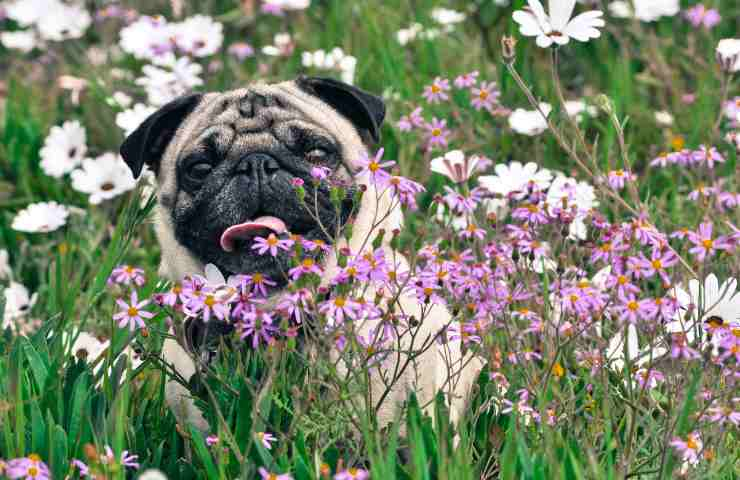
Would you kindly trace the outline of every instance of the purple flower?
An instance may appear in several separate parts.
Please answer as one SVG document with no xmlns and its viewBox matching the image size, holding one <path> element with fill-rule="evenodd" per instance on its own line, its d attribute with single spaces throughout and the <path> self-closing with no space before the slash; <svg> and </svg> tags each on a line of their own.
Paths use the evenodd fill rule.
<svg viewBox="0 0 740 480">
<path fill-rule="evenodd" d="M 688 232 L 687 236 L 690 242 L 694 243 L 693 247 L 689 249 L 689 253 L 696 255 L 697 260 L 701 262 L 708 256 L 713 256 L 716 250 L 730 250 L 732 245 L 725 236 L 721 236 L 714 239 L 712 237 L 713 226 L 710 221 L 700 224 L 697 232 Z"/>
<path fill-rule="evenodd" d="M 495 87 L 495 82 L 482 82 L 479 87 L 470 89 L 472 97 L 471 101 L 471 105 L 477 110 L 485 109 L 491 111 L 501 94 Z"/>
<path fill-rule="evenodd" d="M 695 350 L 689 347 L 688 344 L 686 334 L 682 332 L 676 332 L 671 334 L 671 358 L 683 358 L 687 360 L 692 360 L 701 358 L 700 354 Z"/>
<path fill-rule="evenodd" d="M 611 188 L 615 190 L 620 190 L 624 188 L 626 181 L 634 181 L 634 175 L 629 172 L 625 172 L 624 170 L 618 169 L 619 170 L 610 171 L 608 175 L 608 183 Z"/>
<path fill-rule="evenodd" d="M 29 454 L 28 457 L 13 459 L 8 461 L 4 474 L 10 479 L 39 480 L 47 480 L 51 478 L 51 474 L 48 467 L 37 454 Z"/>
<path fill-rule="evenodd" d="M 254 309 L 243 314 L 242 319 L 237 325 L 240 335 L 240 339 L 244 340 L 248 337 L 252 336 L 252 348 L 256 349 L 261 341 L 268 345 L 279 332 L 279 329 L 273 325 L 272 317 L 266 312 L 260 309 Z"/>
<path fill-rule="evenodd" d="M 239 277 L 240 286 L 244 292 L 248 292 L 266 297 L 268 296 L 267 288 L 276 285 L 276 282 L 271 280 L 269 277 L 259 272 L 257 272 L 251 275 L 243 275 Z"/>
<path fill-rule="evenodd" d="M 696 189 L 689 193 L 688 198 L 693 201 L 697 201 L 701 198 L 702 199 L 709 197 L 716 194 L 718 190 L 714 187 L 706 187 L 702 184 L 699 184 Z"/>
<path fill-rule="evenodd" d="M 713 169 L 715 163 L 724 163 L 725 161 L 724 157 L 719 153 L 715 147 L 710 147 L 708 148 L 704 145 L 700 145 L 699 150 L 692 152 L 692 158 L 693 162 L 698 164 L 706 162 L 708 168 Z"/>
<path fill-rule="evenodd" d="M 436 146 L 442 148 L 446 148 L 448 144 L 448 140 L 447 138 L 451 132 L 447 128 L 447 124 L 446 120 L 440 120 L 435 117 L 433 117 L 431 122 L 428 123 L 424 126 L 427 134 L 426 139 L 428 150 Z"/>
<path fill-rule="evenodd" d="M 689 434 L 685 440 L 678 437 L 674 437 L 670 444 L 672 446 L 676 449 L 681 456 L 682 460 L 690 464 L 694 465 L 699 462 L 699 454 L 702 450 L 703 446 L 699 432 L 695 431 Z"/>
<path fill-rule="evenodd" d="M 332 170 L 327 167 L 319 166 L 315 166 L 311 168 L 310 174 L 313 179 L 318 182 L 327 179 L 330 174 Z"/>
<path fill-rule="evenodd" d="M 417 210 L 416 195 L 420 193 L 426 190 L 422 185 L 407 178 L 399 176 L 392 176 L 388 183 L 394 196 L 398 198 L 401 204 L 412 210 Z"/>
<path fill-rule="evenodd" d="M 89 468 L 86 464 L 81 461 L 77 459 L 72 459 L 72 461 L 70 462 L 72 469 L 77 468 L 79 471 L 79 475 L 80 477 L 84 477 L 89 476 Z"/>
<path fill-rule="evenodd" d="M 670 285 L 671 283 L 670 278 L 665 270 L 667 268 L 674 266 L 678 261 L 677 255 L 671 250 L 662 250 L 655 248 L 653 251 L 650 259 L 649 260 L 642 254 L 638 261 L 638 265 L 640 269 L 640 273 L 645 277 L 649 278 L 658 273 L 665 284 Z"/>
<path fill-rule="evenodd" d="M 276 257 L 279 250 L 289 251 L 295 242 L 289 239 L 278 239 L 274 233 L 270 233 L 267 238 L 259 237 L 260 236 L 254 238 L 254 243 L 251 247 L 252 250 L 257 250 L 258 255 L 263 255 L 269 251 L 272 257 Z"/>
<path fill-rule="evenodd" d="M 455 78 L 454 85 L 458 88 L 462 89 L 463 88 L 468 88 L 473 86 L 476 84 L 479 73 L 478 71 L 474 71 L 469 73 L 461 75 Z"/>
<path fill-rule="evenodd" d="M 450 90 L 449 80 L 437 76 L 431 85 L 426 86 L 422 95 L 430 104 L 438 103 L 450 99 L 446 92 Z"/>
<path fill-rule="evenodd" d="M 113 319 L 117 321 L 120 328 L 125 328 L 127 325 L 132 332 L 138 328 L 144 328 L 145 324 L 143 319 L 150 319 L 155 315 L 142 309 L 149 304 L 149 299 L 139 302 L 136 290 L 132 290 L 129 304 L 118 298 L 116 302 L 121 309 L 118 313 L 114 314 Z"/>
<path fill-rule="evenodd" d="M 115 283 L 128 286 L 132 283 L 140 287 L 144 285 L 145 281 L 144 269 L 134 267 L 129 265 L 118 265 L 112 272 L 108 279 L 108 285 Z"/>
<path fill-rule="evenodd" d="M 355 468 L 349 468 L 339 472 L 334 476 L 334 480 L 366 480 L 370 478 L 369 474 L 366 470 Z"/>
<path fill-rule="evenodd" d="M 375 155 L 371 157 L 366 152 L 362 152 L 359 161 L 362 168 L 356 175 L 359 176 L 364 174 L 368 174 L 374 184 L 382 186 L 386 185 L 391 176 L 384 168 L 385 168 L 395 165 L 394 161 L 381 162 L 385 150 L 382 148 L 377 151 Z"/>
<path fill-rule="evenodd" d="M 321 267 L 311 258 L 304 258 L 299 265 L 289 270 L 288 275 L 289 273 L 291 280 L 295 281 L 307 274 L 312 274 L 321 275 L 322 271 Z"/>
<path fill-rule="evenodd" d="M 233 56 L 239 61 L 242 61 L 249 57 L 252 57 L 254 54 L 254 50 L 252 46 L 245 42 L 237 42 L 230 45 L 228 49 L 228 53 Z"/>
<path fill-rule="evenodd" d="M 538 204 L 529 203 L 515 209 L 512 213 L 512 218 L 524 221 L 536 225 L 548 224 L 549 220 L 544 210 Z"/>
<path fill-rule="evenodd" d="M 665 381 L 665 376 L 660 372 L 656 370 L 652 369 L 646 369 L 642 368 L 635 372 L 634 377 L 640 387 L 640 388 L 649 390 L 657 387 L 659 383 Z"/>
<path fill-rule="evenodd" d="M 319 304 L 319 311 L 327 317 L 327 322 L 328 326 L 343 325 L 345 318 L 356 319 L 361 308 L 360 304 L 359 304 L 353 300 L 342 295 L 337 295 Z"/>
<path fill-rule="evenodd" d="M 685 17 L 694 27 L 698 27 L 702 26 L 707 29 L 710 29 L 720 23 L 721 19 L 719 12 L 715 9 L 707 9 L 703 4 L 699 4 L 685 11 Z"/>
<path fill-rule="evenodd" d="M 270 450 L 273 442 L 274 442 L 278 439 L 275 436 L 267 432 L 257 432 L 256 435 L 259 442 L 268 450 Z"/>
<path fill-rule="evenodd" d="M 292 476 L 288 474 L 278 474 L 272 473 L 262 467 L 259 467 L 258 471 L 263 480 L 293 480 Z"/>
<path fill-rule="evenodd" d="M 627 295 L 620 295 L 618 296 L 621 303 L 615 306 L 615 309 L 619 316 L 620 321 L 632 324 L 636 324 L 639 319 L 647 318 L 648 313 L 645 309 L 645 306 L 639 301 L 638 301 L 634 295 L 629 294 Z"/>
<path fill-rule="evenodd" d="M 208 435 L 205 440 L 207 445 L 209 446 L 213 446 L 219 443 L 219 437 L 215 435 Z"/>
<path fill-rule="evenodd" d="M 140 467 L 139 463 L 137 461 L 139 455 L 129 455 L 129 451 L 125 450 L 121 453 L 120 464 L 121 466 L 136 469 Z M 101 455 L 101 463 L 108 465 L 113 465 L 117 463 L 114 453 L 110 446 L 106 445 L 104 448 L 105 454 Z"/>
</svg>

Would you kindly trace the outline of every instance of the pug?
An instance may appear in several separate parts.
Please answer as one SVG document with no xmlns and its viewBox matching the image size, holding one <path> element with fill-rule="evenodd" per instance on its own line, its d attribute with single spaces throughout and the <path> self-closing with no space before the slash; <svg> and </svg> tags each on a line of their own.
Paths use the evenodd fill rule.
<svg viewBox="0 0 740 480">
<path fill-rule="evenodd" d="M 381 246 L 398 265 L 398 271 L 408 270 L 408 263 L 389 247 L 392 231 L 402 226 L 403 214 L 387 192 L 377 192 L 368 177 L 359 174 L 361 157 L 368 154 L 368 147 L 377 141 L 386 110 L 381 98 L 347 84 L 328 78 L 301 77 L 295 80 L 276 84 L 260 84 L 222 93 L 193 93 L 174 100 L 147 118 L 123 143 L 119 152 L 137 179 L 146 165 L 156 176 L 155 230 L 162 250 L 160 274 L 176 282 L 188 275 L 202 274 L 207 263 L 215 265 L 225 275 L 263 273 L 278 282 L 271 296 L 278 299 L 290 261 L 287 251 L 275 257 L 257 255 L 249 246 L 256 232 L 295 233 L 311 240 L 336 241 L 327 232 L 341 232 L 350 221 L 353 225 L 350 240 L 338 245 L 357 253 L 367 241 L 381 237 Z M 469 391 L 478 374 L 479 366 L 462 366 L 471 361 L 456 342 L 434 342 L 397 381 L 376 412 L 381 427 L 395 419 L 410 391 L 414 391 L 422 405 L 428 405 L 439 390 L 445 392 L 453 422 L 463 414 Z M 400 297 L 396 304 L 408 317 L 425 318 L 417 327 L 419 339 L 435 338 L 450 322 L 450 313 L 438 305 L 422 314 L 422 306 L 413 295 Z M 180 423 L 189 422 L 204 432 L 209 427 L 182 381 L 169 380 L 166 386 L 167 401 Z M 168 339 L 163 345 L 163 359 L 187 383 L 196 372 L 195 356 L 189 343 Z M 338 209 L 327 186 L 314 186 L 311 180 L 311 168 L 319 166 L 329 169 L 332 181 L 344 183 L 347 194 Z M 334 250 L 320 258 L 325 286 L 340 270 Z M 294 186 L 297 178 L 304 182 L 307 199 L 315 199 L 315 212 L 310 212 L 299 202 Z M 374 368 L 370 381 L 373 398 L 379 398 L 386 389 L 382 375 Z M 362 196 L 354 195 L 361 184 L 367 189 Z M 361 325 L 359 335 L 368 334 L 370 326 Z M 376 292 L 370 288 L 366 297 L 372 302 Z M 412 340 L 402 340 L 402 348 Z"/>
</svg>

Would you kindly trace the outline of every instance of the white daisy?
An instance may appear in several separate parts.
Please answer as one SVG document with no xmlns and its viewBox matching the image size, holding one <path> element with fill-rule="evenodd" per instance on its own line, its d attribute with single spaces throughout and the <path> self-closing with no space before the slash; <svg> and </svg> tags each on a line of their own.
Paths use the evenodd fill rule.
<svg viewBox="0 0 740 480">
<path fill-rule="evenodd" d="M 178 24 L 176 28 L 176 41 L 178 48 L 183 52 L 198 57 L 210 56 L 216 53 L 220 48 L 223 42 L 223 26 L 221 23 L 214 21 L 211 17 L 203 15 L 195 15 Z"/>
<path fill-rule="evenodd" d="M 38 21 L 37 26 L 40 36 L 44 39 L 54 41 L 62 41 L 68 39 L 73 39 L 82 37 L 92 22 L 92 17 L 84 6 L 76 4 L 67 4 L 59 2 L 53 2 L 49 10 L 45 11 Z"/>
<path fill-rule="evenodd" d="M 288 56 L 292 54 L 294 46 L 293 40 L 289 33 L 279 33 L 274 36 L 273 41 L 274 45 L 269 45 L 262 47 L 262 53 L 269 56 Z"/>
<path fill-rule="evenodd" d="M 550 185 L 553 175 L 549 169 L 540 169 L 536 163 L 532 162 L 523 165 L 519 162 L 515 161 L 508 164 L 497 164 L 494 168 L 496 175 L 481 176 L 478 180 L 480 185 L 492 193 L 498 194 L 504 197 L 512 196 L 517 199 L 524 198 L 528 191 L 530 185 L 535 186 L 542 191 L 546 190 Z"/>
<path fill-rule="evenodd" d="M 513 20 L 520 24 L 520 33 L 525 36 L 536 36 L 536 44 L 543 48 L 549 47 L 554 43 L 558 45 L 566 45 L 571 38 L 583 42 L 600 37 L 600 32 L 597 27 L 602 27 L 606 24 L 602 18 L 603 12 L 596 10 L 589 11 L 581 14 L 572 19 L 570 18 L 575 7 L 576 0 L 549 0 L 549 15 L 545 13 L 542 3 L 538 0 L 528 0 L 529 8 L 513 12 Z"/>
<path fill-rule="evenodd" d="M 680 12 L 680 0 L 634 0 L 634 12 L 636 17 L 640 20 L 646 22 L 652 22 L 658 20 L 664 16 L 669 17 L 674 16 Z"/>
<path fill-rule="evenodd" d="M 41 162 L 40 164 L 42 169 L 47 175 L 58 178 L 69 172 L 79 165 L 87 152 L 86 139 L 86 132 L 83 126 L 77 121 L 67 121 L 61 126 L 53 126 L 45 140 L 44 144 L 40 152 Z"/>
<path fill-rule="evenodd" d="M 416 39 L 423 30 L 423 26 L 419 23 L 413 23 L 411 26 L 405 29 L 398 30 L 396 34 L 396 39 L 400 45 L 404 46 Z"/>
<path fill-rule="evenodd" d="M 0 42 L 5 48 L 18 50 L 24 53 L 28 53 L 39 45 L 36 35 L 33 30 L 20 30 L 22 31 L 4 32 L 0 33 Z"/>
<path fill-rule="evenodd" d="M 9 255 L 7 249 L 0 249 L 0 280 L 6 280 L 12 277 L 12 270 L 9 263 Z"/>
<path fill-rule="evenodd" d="M 719 40 L 716 50 L 717 59 L 724 69 L 729 72 L 736 72 L 740 71 L 740 39 L 730 38 Z"/>
<path fill-rule="evenodd" d="M 172 40 L 178 26 L 170 24 L 162 17 L 141 16 L 134 22 L 120 30 L 119 35 L 120 36 L 119 45 L 124 52 L 131 54 L 138 59 L 147 60 L 151 60 L 164 53 L 170 51 L 174 46 Z"/>
<path fill-rule="evenodd" d="M 674 117 L 670 112 L 664 111 L 659 111 L 654 113 L 656 123 L 660 126 L 668 127 L 673 125 L 674 121 Z"/>
<path fill-rule="evenodd" d="M 436 22 L 444 26 L 450 26 L 464 21 L 466 17 L 464 13 L 449 9 L 440 7 L 434 8 L 431 12 L 431 18 Z"/>
<path fill-rule="evenodd" d="M 158 109 L 141 103 L 137 103 L 131 108 L 118 113 L 115 120 L 117 126 L 123 130 L 125 136 L 128 136 L 152 114 Z"/>
<path fill-rule="evenodd" d="M 278 10 L 290 10 L 295 11 L 307 9 L 310 5 L 310 0 L 265 0 L 264 4 L 269 7 L 272 7 Z"/>
<path fill-rule="evenodd" d="M 53 201 L 47 202 L 34 203 L 17 213 L 12 222 L 11 228 L 18 231 L 30 233 L 45 233 L 54 231 L 65 225 L 69 214 L 68 208 Z"/>
<path fill-rule="evenodd" d="M 431 171 L 438 173 L 447 177 L 456 183 L 461 183 L 467 181 L 475 170 L 479 160 L 478 156 L 466 157 L 461 150 L 454 150 L 446 153 L 444 156 L 435 158 L 431 162 Z"/>
<path fill-rule="evenodd" d="M 617 18 L 631 18 L 634 14 L 631 4 L 627 1 L 617 0 L 609 3 L 607 8 L 612 17 Z"/>
<path fill-rule="evenodd" d="M 568 116 L 576 118 L 577 121 L 582 121 L 585 115 L 592 117 L 595 117 L 598 113 L 598 109 L 592 105 L 588 105 L 585 101 L 581 100 L 573 100 L 571 101 L 566 101 L 564 107 L 566 112 Z"/>
<path fill-rule="evenodd" d="M 106 153 L 96 158 L 83 160 L 81 169 L 77 169 L 71 173 L 72 187 L 76 190 L 90 195 L 89 200 L 91 204 L 98 204 L 105 200 L 111 199 L 127 191 L 131 190 L 137 185 L 129 168 L 119 155 L 112 153 Z"/>
<path fill-rule="evenodd" d="M 4 5 L 6 16 L 16 22 L 21 26 L 26 27 L 33 25 L 39 21 L 41 17 L 58 3 L 58 0 L 17 0 Z"/>
<path fill-rule="evenodd" d="M 534 136 L 543 133 L 548 127 L 546 116 L 550 113 L 552 109 L 551 105 L 544 103 L 540 103 L 540 108 L 544 116 L 537 110 L 531 111 L 519 108 L 514 110 L 510 115 L 508 119 L 509 125 L 514 132 L 525 135 Z"/>
<path fill-rule="evenodd" d="M 546 200 L 551 207 L 565 208 L 570 212 L 574 213 L 574 220 L 570 226 L 569 237 L 573 239 L 578 239 L 582 240 L 586 238 L 587 230 L 584 220 L 590 211 L 599 204 L 596 196 L 594 187 L 584 181 L 578 181 L 560 174 L 553 181 L 548 191 Z"/>
<path fill-rule="evenodd" d="M 141 69 L 144 76 L 136 79 L 135 83 L 145 88 L 149 104 L 156 106 L 161 106 L 188 92 L 194 87 L 203 85 L 203 81 L 199 76 L 202 71 L 202 65 L 193 62 L 186 56 L 177 58 L 170 52 L 154 59 L 154 65 L 146 65 Z"/>
<path fill-rule="evenodd" d="M 11 281 L 8 287 L 4 289 L 5 307 L 3 314 L 3 329 L 9 327 L 14 328 L 17 321 L 24 318 L 29 314 L 31 309 L 37 301 L 38 296 L 35 292 L 32 296 L 26 287 L 19 283 Z"/>
<path fill-rule="evenodd" d="M 108 102 L 111 106 L 118 107 L 125 109 L 129 108 L 133 102 L 132 98 L 124 92 L 116 91 L 112 95 L 108 100 Z"/>
<path fill-rule="evenodd" d="M 97 358 L 109 347 L 110 343 L 108 340 L 101 341 L 90 333 L 82 332 L 69 334 L 65 333 L 62 334 L 62 342 L 65 343 L 71 337 L 77 336 L 71 348 L 71 354 L 79 358 L 84 358 L 87 363 L 94 363 Z M 95 373 L 102 366 L 102 362 L 99 362 L 94 370 Z"/>
</svg>

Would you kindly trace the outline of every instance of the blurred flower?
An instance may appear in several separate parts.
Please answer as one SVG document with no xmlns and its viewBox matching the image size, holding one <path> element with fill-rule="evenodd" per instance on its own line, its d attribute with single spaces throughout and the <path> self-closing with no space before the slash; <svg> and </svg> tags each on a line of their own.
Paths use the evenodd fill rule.
<svg viewBox="0 0 740 480">
<path fill-rule="evenodd" d="M 713 226 L 711 222 L 706 222 L 699 225 L 697 232 L 688 232 L 688 240 L 695 245 L 689 249 L 689 253 L 696 255 L 696 260 L 702 262 L 707 256 L 713 256 L 717 250 L 732 250 L 732 244 L 728 241 L 728 237 L 722 236 L 716 238 L 712 238 L 713 230 Z"/>
<path fill-rule="evenodd" d="M 436 77 L 432 84 L 425 87 L 422 96 L 431 104 L 437 103 L 448 100 L 450 96 L 446 93 L 450 90 L 449 80 L 440 77 Z"/>
<path fill-rule="evenodd" d="M 127 165 L 118 154 L 109 152 L 94 159 L 85 159 L 82 163 L 82 168 L 71 172 L 72 187 L 80 192 L 89 194 L 89 202 L 94 205 L 113 198 L 133 189 L 136 185 L 136 181 Z"/>
<path fill-rule="evenodd" d="M 469 88 L 475 85 L 478 77 L 480 73 L 476 70 L 460 76 L 456 77 L 454 81 L 454 85 L 458 88 Z"/>
<path fill-rule="evenodd" d="M 719 41 L 716 48 L 716 53 L 718 61 L 724 70 L 731 72 L 736 72 L 740 71 L 740 39 L 732 38 L 727 38 Z"/>
<path fill-rule="evenodd" d="M 547 117 L 552 109 L 551 105 L 541 102 L 539 106 L 542 111 L 534 110 L 531 111 L 519 108 L 514 110 L 509 117 L 508 121 L 510 127 L 514 132 L 525 135 L 532 136 L 538 135 L 544 132 L 548 127 L 546 115 Z"/>
<path fill-rule="evenodd" d="M 183 53 L 197 57 L 203 57 L 212 55 L 218 52 L 223 42 L 223 26 L 221 23 L 214 21 L 211 17 L 203 15 L 194 15 L 177 24 L 175 38 L 178 49 Z"/>
<path fill-rule="evenodd" d="M 15 322 L 22 319 L 28 315 L 38 299 L 38 293 L 31 295 L 25 286 L 12 280 L 9 285 L 4 290 L 5 307 L 3 314 L 3 329 L 10 327 L 16 327 Z"/>
<path fill-rule="evenodd" d="M 517 199 L 521 199 L 525 197 L 531 189 L 536 189 L 542 191 L 546 190 L 550 185 L 553 175 L 550 170 L 544 169 L 538 169 L 538 165 L 534 162 L 530 162 L 524 165 L 516 161 L 509 164 L 499 164 L 494 167 L 495 175 L 482 176 L 478 179 L 481 186 L 492 193 L 501 195 L 506 198 L 510 196 Z"/>
<path fill-rule="evenodd" d="M 433 20 L 438 23 L 444 26 L 450 26 L 464 21 L 466 17 L 464 13 L 449 9 L 445 8 L 437 7 L 432 10 L 430 15 Z"/>
<path fill-rule="evenodd" d="M 648 369 L 642 368 L 637 370 L 634 374 L 634 378 L 637 382 L 640 388 L 650 390 L 656 388 L 659 384 L 665 380 L 665 375 L 659 371 L 652 369 Z"/>
<path fill-rule="evenodd" d="M 109 104 L 111 103 L 115 106 L 125 109 L 130 107 L 133 101 L 131 97 L 125 93 L 120 91 L 116 91 L 111 95 Z"/>
<path fill-rule="evenodd" d="M 37 23 L 37 27 L 41 38 L 48 40 L 57 41 L 82 37 L 92 22 L 92 17 L 83 5 L 74 4 L 74 3 L 67 4 L 56 1 L 52 1 L 43 12 Z"/>
<path fill-rule="evenodd" d="M 626 182 L 635 180 L 634 174 L 625 171 L 621 169 L 616 170 L 608 172 L 608 183 L 610 187 L 616 190 L 620 190 L 624 188 Z"/>
<path fill-rule="evenodd" d="M 6 280 L 12 278 L 12 270 L 9 263 L 9 257 L 7 249 L 0 249 L 0 280 Z"/>
<path fill-rule="evenodd" d="M 37 454 L 31 454 L 26 457 L 9 460 L 6 467 L 5 474 L 9 479 L 40 480 L 47 480 L 51 479 L 51 474 L 48 467 Z"/>
<path fill-rule="evenodd" d="M 249 44 L 245 42 L 237 42 L 230 45 L 228 49 L 228 53 L 233 56 L 239 61 L 242 61 L 249 57 L 254 56 L 254 51 L 253 47 Z"/>
<path fill-rule="evenodd" d="M 258 467 L 258 471 L 262 479 L 263 480 L 293 480 L 292 476 L 288 474 L 280 474 L 272 473 L 267 470 L 263 467 Z"/>
<path fill-rule="evenodd" d="M 69 214 L 68 208 L 53 201 L 51 202 L 41 202 L 32 204 L 17 213 L 12 222 L 11 228 L 15 230 L 30 233 L 46 233 L 54 231 L 65 225 Z"/>
<path fill-rule="evenodd" d="M 356 468 L 349 468 L 339 472 L 334 476 L 334 480 L 366 480 L 370 478 L 369 472 L 365 470 Z"/>
<path fill-rule="evenodd" d="M 123 299 L 117 299 L 116 302 L 121 310 L 117 313 L 113 315 L 113 319 L 118 322 L 119 328 L 123 328 L 128 327 L 132 332 L 138 328 L 143 328 L 146 326 L 143 319 L 150 319 L 155 315 L 142 309 L 150 303 L 149 299 L 139 302 L 136 290 L 132 290 L 130 298 L 130 303 L 126 303 Z"/>
<path fill-rule="evenodd" d="M 700 458 L 698 454 L 702 451 L 703 445 L 699 432 L 695 431 L 688 434 L 685 440 L 675 436 L 670 443 L 678 452 L 681 456 L 682 460 L 693 466 L 698 463 Z"/>
<path fill-rule="evenodd" d="M 719 12 L 715 9 L 707 9 L 702 3 L 688 9 L 685 13 L 686 18 L 694 27 L 698 27 L 702 26 L 707 29 L 710 29 L 720 23 L 721 19 Z"/>
<path fill-rule="evenodd" d="M 550 13 L 546 14 L 544 8 L 539 0 L 528 0 L 529 8 L 514 12 L 512 17 L 520 26 L 520 33 L 525 36 L 536 36 L 536 44 L 545 49 L 553 44 L 564 45 L 568 43 L 571 38 L 583 42 L 600 37 L 600 32 L 597 27 L 602 27 L 606 24 L 602 18 L 603 12 L 594 10 L 583 13 L 571 19 L 571 17 L 577 0 L 550 0 L 549 5 Z"/>
<path fill-rule="evenodd" d="M 431 169 L 432 171 L 446 176 L 455 183 L 461 183 L 467 181 L 475 170 L 479 157 L 475 156 L 471 157 L 466 157 L 462 151 L 458 150 L 454 150 L 447 153 L 442 157 L 437 157 L 431 161 Z"/>
<path fill-rule="evenodd" d="M 82 78 L 67 75 L 63 75 L 58 78 L 57 82 L 60 88 L 70 91 L 73 105 L 79 105 L 81 94 L 88 85 L 88 81 Z"/>
<path fill-rule="evenodd" d="M 155 469 L 147 469 L 138 476 L 136 480 L 167 480 L 167 476 L 159 470 Z"/>
<path fill-rule="evenodd" d="M 273 442 L 277 440 L 275 436 L 270 433 L 266 432 L 257 432 L 256 435 L 258 441 L 268 450 L 270 450 Z"/>
<path fill-rule="evenodd" d="M 70 463 L 71 468 L 74 470 L 75 468 L 79 470 L 79 477 L 89 477 L 90 473 L 89 467 L 83 462 L 77 459 L 73 458 Z"/>
<path fill-rule="evenodd" d="M 576 118 L 577 121 L 582 121 L 585 114 L 591 117 L 595 117 L 598 113 L 598 109 L 592 105 L 588 105 L 585 101 L 581 100 L 572 100 L 570 101 L 566 101 L 564 105 L 565 111 L 568 116 Z"/>
<path fill-rule="evenodd" d="M 631 4 L 632 3 L 628 1 L 617 0 L 609 3 L 607 7 L 611 16 L 615 18 L 631 18 L 634 14 Z"/>
<path fill-rule="evenodd" d="M 71 171 L 81 163 L 87 151 L 86 140 L 86 132 L 83 126 L 77 120 L 64 122 L 61 126 L 55 126 L 51 127 L 49 134 L 45 139 L 44 144 L 39 153 L 41 160 L 41 167 L 45 174 L 53 177 L 58 178 Z"/>
<path fill-rule="evenodd" d="M 666 111 L 659 111 L 654 114 L 656 123 L 661 126 L 668 127 L 673 125 L 674 119 L 673 115 Z"/>
<path fill-rule="evenodd" d="M 354 56 L 348 55 L 339 47 L 336 47 L 327 53 L 323 50 L 319 50 L 312 52 L 302 52 L 302 65 L 307 68 L 315 68 L 323 70 L 334 70 L 339 72 L 342 79 L 345 83 L 353 84 L 357 60 Z"/>
<path fill-rule="evenodd" d="M 219 443 L 219 437 L 215 435 L 208 435 L 205 440 L 207 445 L 209 446 L 213 446 Z"/>
<path fill-rule="evenodd" d="M 575 216 L 570 226 L 570 238 L 586 239 L 586 228 L 583 220 L 589 212 L 599 204 L 595 192 L 594 187 L 585 181 L 578 181 L 560 174 L 553 181 L 547 193 L 547 203 L 553 208 L 559 208 L 568 211 L 575 211 Z"/>
<path fill-rule="evenodd" d="M 42 47 L 34 31 L 32 30 L 20 30 L 18 31 L 5 31 L 0 34 L 0 42 L 5 48 L 18 50 L 24 53 L 28 53 L 35 48 Z"/>
<path fill-rule="evenodd" d="M 273 41 L 274 45 L 263 46 L 261 50 L 263 54 L 270 56 L 290 56 L 293 52 L 295 45 L 291 36 L 289 33 L 279 33 L 274 36 Z"/>
<path fill-rule="evenodd" d="M 121 29 L 119 44 L 124 51 L 133 55 L 139 59 L 152 61 L 164 54 L 176 51 L 196 57 L 205 57 L 215 54 L 221 47 L 223 40 L 223 28 L 222 24 L 205 15 L 194 15 L 178 23 L 174 22 L 170 23 L 162 17 L 141 16 L 138 20 Z"/>
<path fill-rule="evenodd" d="M 275 15 L 283 15 L 285 11 L 295 11 L 307 9 L 310 5 L 310 0 L 264 0 L 261 6 L 262 12 Z"/>
<path fill-rule="evenodd" d="M 147 118 L 157 110 L 155 107 L 148 106 L 141 103 L 137 103 L 130 109 L 117 113 L 116 118 L 116 125 L 123 130 L 125 136 L 127 136 L 134 132 Z"/>
<path fill-rule="evenodd" d="M 109 285 L 115 283 L 127 286 L 133 284 L 140 287 L 144 285 L 145 281 L 145 273 L 143 269 L 123 264 L 125 265 L 119 265 L 115 268 L 113 270 L 108 280 Z"/>
<path fill-rule="evenodd" d="M 199 76 L 203 69 L 201 65 L 193 62 L 186 56 L 177 58 L 173 53 L 169 52 L 154 59 L 152 65 L 146 65 L 141 69 L 144 76 L 136 79 L 135 83 L 145 89 L 150 105 L 161 106 L 188 92 L 194 87 L 203 85 L 203 81 Z"/>
<path fill-rule="evenodd" d="M 120 462 L 120 466 L 137 469 L 141 466 L 137 463 L 138 455 L 129 455 L 129 451 L 125 450 L 121 453 Z M 101 455 L 100 460 L 104 465 L 114 465 L 118 462 L 111 447 L 107 445 L 104 447 L 105 453 Z"/>
<path fill-rule="evenodd" d="M 678 14 L 680 10 L 680 0 L 634 0 L 634 4 L 635 16 L 640 20 L 646 22 L 651 22 L 659 20 L 663 16 L 669 17 Z"/>
<path fill-rule="evenodd" d="M 496 87 L 495 82 L 482 82 L 479 87 L 473 87 L 471 90 L 472 99 L 470 104 L 477 110 L 484 109 L 491 111 L 501 94 L 501 93 Z"/>
</svg>

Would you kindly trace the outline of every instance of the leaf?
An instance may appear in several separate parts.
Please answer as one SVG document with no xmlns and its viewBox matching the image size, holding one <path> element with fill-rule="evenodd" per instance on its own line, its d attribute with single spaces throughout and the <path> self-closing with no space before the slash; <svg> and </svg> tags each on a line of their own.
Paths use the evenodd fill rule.
<svg viewBox="0 0 740 480">
<path fill-rule="evenodd" d="M 213 462 L 211 454 L 207 448 L 201 432 L 189 424 L 188 426 L 195 452 L 205 469 L 207 474 L 206 478 L 213 479 L 220 478 L 218 470 Z"/>
<path fill-rule="evenodd" d="M 48 367 L 38 352 L 28 338 L 22 337 L 19 339 L 21 346 L 21 348 L 27 359 L 31 370 L 36 380 L 37 390 L 39 392 L 43 392 L 48 375 Z"/>
<path fill-rule="evenodd" d="M 85 417 L 89 409 L 88 394 L 88 373 L 83 373 L 76 380 L 73 394 L 71 400 L 71 409 L 68 414 L 69 418 L 67 429 L 69 438 L 75 447 L 75 450 L 81 438 L 82 422 L 85 421 Z"/>
</svg>

